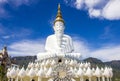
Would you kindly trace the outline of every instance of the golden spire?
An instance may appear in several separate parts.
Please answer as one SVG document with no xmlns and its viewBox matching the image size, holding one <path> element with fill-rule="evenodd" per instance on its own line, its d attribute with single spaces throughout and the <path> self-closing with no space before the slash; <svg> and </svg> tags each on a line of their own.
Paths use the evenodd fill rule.
<svg viewBox="0 0 120 81">
<path fill-rule="evenodd" d="M 60 4 L 58 4 L 58 10 L 56 18 L 54 22 L 55 25 L 55 22 L 60 21 L 64 23 L 64 21 L 62 17 L 60 6 Z"/>
</svg>

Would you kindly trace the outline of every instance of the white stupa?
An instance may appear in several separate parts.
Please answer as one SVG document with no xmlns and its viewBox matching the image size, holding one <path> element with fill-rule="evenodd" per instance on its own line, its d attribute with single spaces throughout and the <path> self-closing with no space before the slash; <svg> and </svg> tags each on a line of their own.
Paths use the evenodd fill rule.
<svg viewBox="0 0 120 81">
<path fill-rule="evenodd" d="M 53 25 L 54 33 L 54 34 L 47 37 L 46 44 L 45 43 L 45 48 L 46 52 L 42 53 L 38 53 L 37 55 L 37 59 L 35 63 L 29 63 L 27 69 L 26 67 L 26 71 L 24 68 L 19 69 L 19 72 L 17 69 L 13 68 L 9 68 L 8 71 L 7 75 L 9 80 L 11 79 L 11 80 L 15 79 L 17 81 L 19 80 L 24 81 L 112 81 L 111 79 L 113 75 L 112 70 L 112 68 L 105 67 L 105 69 L 100 69 L 98 66 L 95 70 L 95 68 L 91 68 L 91 64 L 86 62 L 85 63 L 81 61 L 80 56 L 81 58 L 81 54 L 79 53 L 74 53 L 74 48 L 72 38 L 68 35 L 64 34 L 65 25 L 62 16 L 60 8 L 60 3 L 58 6 L 58 10 L 56 18 L 54 22 L 54 27 Z"/>
</svg>

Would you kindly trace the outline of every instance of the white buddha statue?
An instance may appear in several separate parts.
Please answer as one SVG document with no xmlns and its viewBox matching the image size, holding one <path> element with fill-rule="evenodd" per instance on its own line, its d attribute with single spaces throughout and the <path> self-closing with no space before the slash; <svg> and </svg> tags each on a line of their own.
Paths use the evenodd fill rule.
<svg viewBox="0 0 120 81">
<path fill-rule="evenodd" d="M 47 37 L 45 48 L 46 51 L 52 53 L 58 54 L 62 53 L 63 54 L 68 53 L 72 53 L 73 49 L 74 51 L 73 44 L 72 40 L 70 36 L 64 34 L 64 28 L 65 30 L 64 21 L 62 18 L 61 12 L 60 9 L 60 5 L 58 5 L 58 12 L 55 20 L 54 23 L 53 30 L 54 28 L 54 34 Z"/>
<path fill-rule="evenodd" d="M 61 56 L 65 57 L 63 56 L 68 56 L 76 58 L 76 57 L 78 58 L 82 55 L 79 53 L 73 53 L 74 49 L 73 42 L 72 43 L 72 38 L 68 35 L 64 34 L 65 24 L 64 26 L 64 21 L 62 17 L 60 9 L 60 5 L 58 5 L 58 12 L 56 18 L 54 22 L 53 28 L 54 30 L 54 34 L 47 37 L 47 39 L 45 45 L 45 51 L 47 52 L 39 53 L 37 55 L 37 60 L 45 59 L 51 57 L 55 57 L 57 54 L 57 56 Z"/>
</svg>

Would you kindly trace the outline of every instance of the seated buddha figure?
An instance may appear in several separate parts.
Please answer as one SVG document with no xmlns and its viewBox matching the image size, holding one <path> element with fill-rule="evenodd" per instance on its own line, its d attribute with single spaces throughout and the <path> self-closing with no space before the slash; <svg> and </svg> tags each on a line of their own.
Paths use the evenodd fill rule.
<svg viewBox="0 0 120 81">
<path fill-rule="evenodd" d="M 73 45 L 73 43 L 71 37 L 65 34 L 64 33 L 65 26 L 64 23 L 64 19 L 63 21 L 60 9 L 60 4 L 58 7 L 58 12 L 55 20 L 54 23 L 53 30 L 54 28 L 54 34 L 47 37 L 46 43 L 45 46 L 45 50 L 48 52 L 57 54 L 61 53 L 65 54 L 66 53 L 70 53 L 74 50 Z"/>
</svg>

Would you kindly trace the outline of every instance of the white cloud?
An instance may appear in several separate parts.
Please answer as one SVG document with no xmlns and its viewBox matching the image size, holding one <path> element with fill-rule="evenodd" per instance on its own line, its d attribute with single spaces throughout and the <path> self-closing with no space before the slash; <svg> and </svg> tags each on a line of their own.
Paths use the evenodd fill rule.
<svg viewBox="0 0 120 81">
<path fill-rule="evenodd" d="M 109 26 L 108 26 L 104 28 L 103 34 L 100 35 L 100 39 L 114 39 L 114 36 L 112 28 Z"/>
<path fill-rule="evenodd" d="M 78 37 L 74 37 L 73 39 L 74 51 L 74 52 L 79 53 L 81 53 L 83 58 L 88 57 L 90 56 L 88 54 L 90 50 L 89 49 L 88 43 L 83 39 L 82 39 Z"/>
<path fill-rule="evenodd" d="M 85 5 L 89 8 L 93 8 L 97 6 L 102 3 L 103 3 L 103 0 L 82 0 L 85 1 Z"/>
<path fill-rule="evenodd" d="M 96 57 L 102 59 L 104 59 L 104 61 L 119 60 L 120 60 L 120 45 L 115 45 L 117 46 L 105 46 L 101 48 L 90 52 L 91 57 Z"/>
<path fill-rule="evenodd" d="M 10 4 L 11 6 L 11 4 L 17 7 L 21 6 L 22 5 L 27 5 L 31 4 L 34 0 L 8 0 L 8 4 Z"/>
<path fill-rule="evenodd" d="M 7 35 L 6 36 L 2 36 L 3 39 L 8 39 L 12 36 Z"/>
<path fill-rule="evenodd" d="M 77 9 L 82 9 L 84 2 L 84 0 L 75 0 L 77 1 L 73 4 L 75 5 Z"/>
<path fill-rule="evenodd" d="M 82 57 L 84 58 L 93 57 L 98 58 L 104 61 L 119 60 L 120 60 L 120 46 L 119 44 L 117 45 L 113 45 L 115 46 L 108 44 L 109 45 L 105 45 L 98 49 L 90 49 L 93 48 L 89 46 L 87 42 L 78 38 L 73 38 L 74 42 L 73 42 L 75 50 L 74 52 L 77 53 L 81 53 Z M 44 45 L 45 47 L 45 39 L 40 39 L 36 40 L 24 40 L 13 43 L 12 44 L 8 46 L 8 51 L 10 55 L 15 56 L 23 56 L 32 55 L 36 55 L 40 52 L 45 52 Z"/>
<path fill-rule="evenodd" d="M 44 50 L 45 46 L 44 48 L 45 44 L 45 39 L 40 39 L 36 40 L 24 40 L 13 43 L 10 45 L 8 47 L 9 51 L 8 49 L 10 55 L 13 56 L 23 56 L 32 55 L 36 55 L 40 52 L 45 52 L 45 48 Z M 85 54 L 87 51 L 85 49 L 87 48 L 82 46 L 84 46 L 82 41 L 77 41 L 76 39 L 74 43 L 75 47 L 75 52 L 80 52 Z"/>
<path fill-rule="evenodd" d="M 101 5 L 103 6 L 106 1 L 107 1 L 109 0 L 104 1 L 106 0 L 75 0 L 73 4 L 74 4 L 74 8 L 75 7 L 78 9 L 86 8 L 84 9 L 88 8 L 87 9 L 95 8 L 99 7 L 97 8 L 102 8 Z M 65 0 L 66 5 L 67 4 L 69 0 Z"/>
<path fill-rule="evenodd" d="M 120 13 L 119 15 L 120 11 L 120 0 L 74 0 L 76 1 L 72 4 L 76 4 L 74 6 L 75 8 L 80 10 L 81 9 L 87 10 L 89 14 L 90 17 L 100 18 L 104 18 L 110 20 L 120 20 Z"/>
<path fill-rule="evenodd" d="M 10 29 L 9 28 L 5 28 L 5 26 L 0 23 L 0 38 L 4 40 L 5 39 L 13 38 L 18 39 L 16 38 L 20 39 L 18 38 L 23 38 L 28 36 L 32 34 L 33 31 L 29 29 L 23 27 L 19 27 L 19 29 L 14 28 Z M 11 30 L 12 30 L 12 31 L 11 32 Z M 19 30 L 19 31 L 18 32 L 18 30 Z"/>
<path fill-rule="evenodd" d="M 8 46 L 9 50 L 9 54 L 13 56 L 22 56 L 31 55 L 35 55 L 40 52 L 44 52 L 45 51 L 44 47 L 45 49 L 44 45 L 45 47 L 45 39 L 39 39 L 37 40 L 23 40 L 13 43 L 12 44 Z M 79 38 L 74 38 L 73 41 L 74 39 L 73 45 L 74 43 L 74 48 L 75 48 L 74 52 L 81 53 L 85 55 L 87 53 L 88 53 L 89 49 L 88 51 L 87 44 L 84 42 L 79 40 Z M 87 56 L 83 56 L 85 57 Z"/>
<path fill-rule="evenodd" d="M 97 49 L 94 48 L 94 50 L 92 46 L 91 48 L 90 45 L 88 45 L 83 39 L 82 41 L 79 39 L 75 40 L 74 41 L 75 52 L 77 52 L 81 53 L 83 58 L 93 57 L 98 58 L 104 61 L 119 60 L 120 60 L 120 44 L 116 45 L 108 44 L 104 44 L 106 45 L 101 46 L 101 48 Z"/>
<path fill-rule="evenodd" d="M 19 27 L 21 28 L 17 29 L 18 30 L 20 31 L 16 31 L 16 29 L 13 30 L 15 31 L 13 32 L 10 31 L 11 37 L 23 37 L 28 36 L 32 34 L 32 30 L 25 28 Z"/>
<path fill-rule="evenodd" d="M 7 2 L 7 0 L 0 0 L 0 4 L 3 4 Z"/>
<path fill-rule="evenodd" d="M 35 55 L 40 52 L 43 52 L 44 50 L 44 39 L 39 39 L 37 40 L 24 40 L 13 43 L 12 44 L 8 46 L 9 52 L 10 55 L 15 56 L 24 56 L 31 55 Z"/>
<path fill-rule="evenodd" d="M 12 6 L 16 6 L 17 7 L 23 5 L 27 5 L 31 4 L 34 0 L 0 0 L 0 4 L 3 5 L 7 3 L 11 5 L 12 3 Z"/>
<path fill-rule="evenodd" d="M 64 2 L 68 4 L 68 0 L 64 0 Z"/>
<path fill-rule="evenodd" d="M 97 9 L 89 9 L 89 13 L 90 17 L 100 17 L 101 15 L 101 10 Z"/>
<path fill-rule="evenodd" d="M 116 20 L 120 19 L 120 0 L 110 0 L 105 7 L 104 6 L 103 13 L 102 14 L 104 18 L 111 20 Z"/>
</svg>

